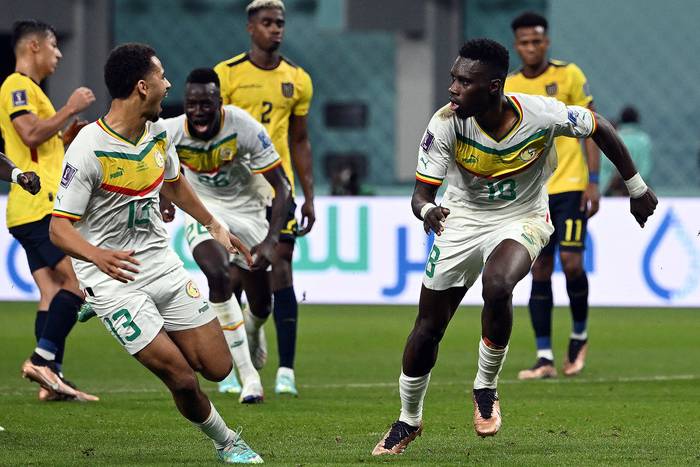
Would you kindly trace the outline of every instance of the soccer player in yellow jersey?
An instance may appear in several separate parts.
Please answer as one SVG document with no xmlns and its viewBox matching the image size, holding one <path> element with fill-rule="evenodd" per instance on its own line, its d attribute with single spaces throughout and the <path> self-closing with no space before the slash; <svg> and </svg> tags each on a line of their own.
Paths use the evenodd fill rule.
<svg viewBox="0 0 700 467">
<path fill-rule="evenodd" d="M 558 158 L 558 166 L 548 183 L 549 207 L 555 229 L 548 244 L 534 263 L 532 270 L 533 280 L 529 308 L 537 346 L 537 360 L 534 366 L 519 373 L 519 379 L 538 379 L 556 376 L 551 341 L 551 330 L 553 299 L 551 281 L 554 264 L 554 253 L 557 246 L 566 280 L 573 324 L 563 370 L 565 376 L 574 376 L 582 370 L 587 352 L 588 282 L 583 264 L 587 219 L 598 211 L 599 195 L 598 187 L 599 151 L 591 137 L 581 140 L 559 137 L 555 141 Z M 522 61 L 522 68 L 508 77 L 505 86 L 506 92 L 517 92 L 554 97 L 568 105 L 578 105 L 593 110 L 593 101 L 584 74 L 575 64 L 548 59 L 549 39 L 547 35 L 548 21 L 538 13 L 526 12 L 514 19 L 511 26 L 515 36 L 515 47 Z M 587 157 L 582 153 L 582 140 Z"/>
<path fill-rule="evenodd" d="M 63 107 L 57 111 L 39 85 L 46 77 L 53 74 L 62 55 L 58 47 L 54 31 L 50 25 L 34 20 L 25 20 L 14 23 L 12 41 L 16 62 L 15 72 L 7 77 L 0 88 L 0 125 L 8 157 L 23 171 L 35 172 L 41 179 L 41 190 L 34 196 L 15 183 L 11 186 L 7 206 L 7 227 L 24 248 L 32 275 L 40 291 L 40 298 L 35 324 L 37 347 L 29 360 L 23 365 L 23 376 L 36 381 L 60 377 L 65 340 L 76 320 L 76 315 L 83 299 L 70 259 L 50 242 L 48 228 L 55 195 L 59 185 L 64 149 L 85 123 L 75 119 L 62 135 L 60 131 L 74 116 L 88 107 L 95 99 L 91 90 L 83 87 L 76 89 Z M 55 399 L 62 396 L 46 389 L 40 389 L 40 400 Z"/>
<path fill-rule="evenodd" d="M 274 318 L 278 339 L 279 361 L 275 390 L 277 394 L 297 395 L 293 370 L 297 327 L 297 302 L 293 286 L 292 261 L 295 237 L 304 235 L 310 231 L 315 221 L 311 151 L 307 128 L 307 116 L 312 95 L 312 84 L 308 73 L 279 54 L 285 26 L 285 6 L 280 0 L 254 0 L 247 7 L 248 20 L 247 29 L 251 37 L 251 50 L 216 65 L 215 69 L 220 79 L 223 104 L 233 104 L 244 109 L 265 126 L 282 161 L 284 170 L 294 190 L 294 166 L 305 197 L 301 208 L 302 224 L 299 230 L 294 214 L 295 204 L 281 233 L 277 249 L 277 257 L 272 264 L 272 287 L 274 298 Z M 260 368 L 266 359 L 266 351 L 262 326 L 268 316 L 257 316 L 249 313 L 246 323 L 253 362 Z"/>
</svg>

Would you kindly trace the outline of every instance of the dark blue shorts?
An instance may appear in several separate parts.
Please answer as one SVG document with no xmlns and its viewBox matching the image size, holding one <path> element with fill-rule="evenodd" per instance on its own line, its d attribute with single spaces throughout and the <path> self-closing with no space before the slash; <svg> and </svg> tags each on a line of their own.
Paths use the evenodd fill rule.
<svg viewBox="0 0 700 467">
<path fill-rule="evenodd" d="M 41 220 L 9 228 L 9 231 L 16 240 L 21 244 L 25 251 L 31 273 L 37 270 L 46 267 L 53 268 L 66 256 L 64 252 L 50 242 L 49 235 L 49 226 L 52 215 L 48 215 L 41 219 Z"/>
<path fill-rule="evenodd" d="M 297 206 L 293 199 L 287 216 L 286 222 L 280 231 L 279 242 L 295 243 L 298 232 L 298 224 L 297 220 L 295 216 L 296 208 Z M 271 207 L 268 207 L 266 216 L 269 223 L 271 219 L 271 214 L 272 212 Z"/>
<path fill-rule="evenodd" d="M 552 235 L 548 244 L 540 253 L 541 256 L 553 256 L 556 246 L 560 251 L 581 252 L 585 249 L 585 243 L 587 228 L 587 221 L 586 212 L 580 210 L 580 204 L 583 191 L 573 191 L 549 195 L 549 204 L 550 214 L 555 231 Z"/>
</svg>

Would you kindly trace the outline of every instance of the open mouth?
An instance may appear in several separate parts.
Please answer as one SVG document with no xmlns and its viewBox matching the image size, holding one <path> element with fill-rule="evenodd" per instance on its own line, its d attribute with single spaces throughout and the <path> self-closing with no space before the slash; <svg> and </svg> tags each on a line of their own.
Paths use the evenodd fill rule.
<svg viewBox="0 0 700 467">
<path fill-rule="evenodd" d="M 210 127 L 210 123 L 205 123 L 191 122 L 192 129 L 193 128 L 194 128 L 196 132 L 201 134 L 203 133 L 207 133 Z"/>
<path fill-rule="evenodd" d="M 457 103 L 450 101 L 450 110 L 455 111 L 459 108 L 459 105 Z"/>
</svg>

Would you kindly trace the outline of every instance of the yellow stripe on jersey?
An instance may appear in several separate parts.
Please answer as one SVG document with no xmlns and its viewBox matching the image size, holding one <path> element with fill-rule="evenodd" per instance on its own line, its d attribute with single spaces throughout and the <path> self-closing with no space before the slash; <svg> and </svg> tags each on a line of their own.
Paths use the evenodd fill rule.
<svg viewBox="0 0 700 467">
<path fill-rule="evenodd" d="M 438 178 L 426 175 L 421 173 L 417 171 L 416 174 L 416 179 L 422 182 L 433 185 L 439 186 L 441 185 L 443 180 Z"/>
<path fill-rule="evenodd" d="M 114 151 L 94 151 L 102 167 L 103 176 L 101 188 L 107 191 L 133 196 L 143 196 L 157 187 L 163 179 L 165 170 L 166 146 L 166 132 L 162 132 L 154 137 L 138 154 L 134 154 Z M 109 134 L 122 141 L 130 142 L 114 132 L 100 119 L 97 125 Z"/>
<path fill-rule="evenodd" d="M 500 150 L 489 147 L 460 134 L 456 133 L 455 152 L 456 162 L 469 172 L 477 176 L 488 178 L 500 178 L 520 172 L 528 167 L 538 159 L 544 152 L 548 133 L 548 129 L 543 129 L 518 144 Z"/>
<path fill-rule="evenodd" d="M 77 221 L 81 219 L 82 215 L 77 214 L 57 209 L 52 210 L 52 216 L 57 217 L 64 218 L 68 219 L 72 221 Z"/>
<path fill-rule="evenodd" d="M 237 140 L 237 133 L 233 133 L 219 141 L 206 148 L 200 148 L 184 145 L 177 145 L 176 148 L 181 163 L 195 172 L 202 173 L 216 173 L 222 165 L 233 160 L 238 153 Z"/>
<path fill-rule="evenodd" d="M 267 172 L 281 165 L 282 163 L 281 159 L 278 159 L 267 165 L 261 168 L 252 170 L 254 174 L 262 174 Z"/>
<path fill-rule="evenodd" d="M 477 128 L 487 137 L 491 140 L 497 143 L 505 140 L 513 134 L 519 126 L 522 121 L 523 117 L 523 112 L 518 100 L 511 96 L 506 96 L 507 100 L 515 111 L 517 115 L 517 120 L 505 136 L 496 141 L 494 138 L 481 128 L 476 119 L 473 120 Z"/>
</svg>

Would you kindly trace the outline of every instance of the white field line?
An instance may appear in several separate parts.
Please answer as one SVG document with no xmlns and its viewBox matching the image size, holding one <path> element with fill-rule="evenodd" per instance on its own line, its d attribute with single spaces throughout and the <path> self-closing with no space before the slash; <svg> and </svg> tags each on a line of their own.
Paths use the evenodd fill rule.
<svg viewBox="0 0 700 467">
<path fill-rule="evenodd" d="M 624 383 L 678 381 L 691 380 L 700 380 L 700 375 L 690 374 L 683 374 L 679 375 L 654 375 L 630 377 L 602 378 L 560 378 L 537 381 L 536 384 L 619 384 Z M 299 384 L 300 389 L 362 389 L 385 388 L 398 388 L 398 381 L 390 382 L 331 384 Z M 153 387 L 146 388 L 128 387 L 106 387 L 104 388 L 90 388 L 90 391 L 99 395 L 110 394 L 167 393 L 166 387 L 157 388 Z M 37 391 L 38 385 L 28 385 L 23 389 L 19 390 L 15 387 L 0 386 L 0 399 L 4 396 L 14 396 L 23 395 Z M 437 379 L 431 381 L 430 386 L 464 386 L 471 385 L 471 380 L 457 381 L 441 381 Z M 501 379 L 498 384 L 522 384 L 526 382 L 513 379 Z"/>
</svg>

